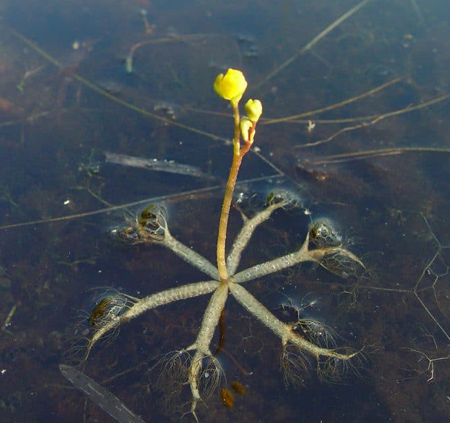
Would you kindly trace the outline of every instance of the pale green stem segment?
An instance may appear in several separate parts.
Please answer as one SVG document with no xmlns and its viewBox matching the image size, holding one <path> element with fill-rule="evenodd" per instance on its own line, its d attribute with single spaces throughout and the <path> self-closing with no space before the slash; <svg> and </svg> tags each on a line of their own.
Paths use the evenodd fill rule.
<svg viewBox="0 0 450 423">
<path fill-rule="evenodd" d="M 185 261 L 189 263 L 196 268 L 212 278 L 219 281 L 219 276 L 217 268 L 209 261 L 201 255 L 192 249 L 182 243 L 175 238 L 169 233 L 167 231 L 166 237 L 161 243 L 167 248 L 168 248 Z"/>
<path fill-rule="evenodd" d="M 358 257 L 349 251 L 341 247 L 329 247 L 312 250 L 308 250 L 309 242 L 309 232 L 304 242 L 300 249 L 294 252 L 272 260 L 259 264 L 240 272 L 233 276 L 233 282 L 237 283 L 241 283 L 253 280 L 286 269 L 304 262 L 310 261 L 318 263 L 323 266 L 322 261 L 326 256 L 330 256 L 334 254 L 339 254 L 359 264 L 364 268 L 365 266 Z"/>
<path fill-rule="evenodd" d="M 86 356 L 86 358 L 97 341 L 107 333 L 115 328 L 122 323 L 130 320 L 151 309 L 180 300 L 191 298 L 210 293 L 216 290 L 220 283 L 216 281 L 205 281 L 203 282 L 193 283 L 170 289 L 150 295 L 139 300 L 124 313 L 115 319 L 113 319 L 100 327 L 94 334 L 90 340 L 88 346 Z"/>
<path fill-rule="evenodd" d="M 237 283 L 245 282 L 265 276 L 279 271 L 288 268 L 305 261 L 316 261 L 316 260 L 308 249 L 309 236 L 308 234 L 301 248 L 294 252 L 272 260 L 259 264 L 240 272 L 233 276 L 233 281 Z"/>
<path fill-rule="evenodd" d="M 344 360 L 348 360 L 357 353 L 346 354 L 339 353 L 333 350 L 320 347 L 308 341 L 293 331 L 290 325 L 282 322 L 277 318 L 247 290 L 241 284 L 230 283 L 229 288 L 232 294 L 238 302 L 280 338 L 284 347 L 288 342 L 295 345 L 301 350 L 306 351 L 318 359 L 320 356 L 333 357 Z"/>
<path fill-rule="evenodd" d="M 227 267 L 230 274 L 234 275 L 239 265 L 242 253 L 246 247 L 256 228 L 269 218 L 275 210 L 285 206 L 287 202 L 282 201 L 269 205 L 269 206 L 248 220 L 244 215 L 244 224 L 241 230 L 235 239 L 227 259 Z"/>
<path fill-rule="evenodd" d="M 202 324 L 195 343 L 186 349 L 185 351 L 196 350 L 192 363 L 189 369 L 188 379 L 193 399 L 191 408 L 191 412 L 195 415 L 195 411 L 197 403 L 200 399 L 199 381 L 204 359 L 206 357 L 213 359 L 210 349 L 210 344 L 228 296 L 229 289 L 227 283 L 221 283 L 212 296 L 203 317 Z"/>
</svg>

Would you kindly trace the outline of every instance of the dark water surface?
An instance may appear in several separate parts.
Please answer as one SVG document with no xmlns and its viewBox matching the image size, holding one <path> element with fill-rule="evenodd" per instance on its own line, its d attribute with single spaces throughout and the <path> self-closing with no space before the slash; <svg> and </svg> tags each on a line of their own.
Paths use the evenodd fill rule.
<svg viewBox="0 0 450 423">
<path fill-rule="evenodd" d="M 244 97 L 262 99 L 265 119 L 259 123 L 255 151 L 246 157 L 239 180 L 263 179 L 237 188 L 248 200 L 246 211 L 251 214 L 253 191 L 267 195 L 280 183 L 298 194 L 307 210 L 277 214 L 257 232 L 243 259 L 242 268 L 291 252 L 302 244 L 310 219 L 328 218 L 341 228 L 344 245 L 362 259 L 367 270 L 342 278 L 314 266 L 304 266 L 247 284 L 250 291 L 274 313 L 287 301 L 307 316 L 324 321 L 339 334 L 337 345 L 363 349 L 363 362 L 335 384 L 319 380 L 313 365 L 303 386 L 285 388 L 280 367 L 281 341 L 231 299 L 226 306 L 223 363 L 228 383 L 237 380 L 247 388 L 230 409 L 223 406 L 218 391 L 198 407 L 200 422 L 443 422 L 449 414 L 450 196 L 450 100 L 450 10 L 446 0 L 375 0 L 367 2 L 322 37 L 320 33 L 358 4 L 355 0 L 267 1 L 100 0 L 96 1 L 0 1 L 0 226 L 0 422 L 116 422 L 64 379 L 57 366 L 83 356 L 83 340 L 93 331 L 88 319 L 104 294 L 118 291 L 137 297 L 206 278 L 162 247 L 121 245 L 110 233 L 155 200 L 166 204 L 172 234 L 214 262 L 217 224 L 231 151 L 226 141 L 232 136 L 230 109 L 211 89 L 215 76 L 230 67 L 244 70 L 250 86 Z M 181 416 L 173 410 L 190 400 L 187 388 L 168 410 L 158 369 L 150 370 L 164 354 L 190 346 L 197 334 L 208 298 L 200 297 L 153 310 L 126 325 L 113 338 L 98 344 L 80 370 L 112 393 L 146 422 L 176 421 Z M 105 152 L 192 166 L 199 173 L 192 176 L 106 162 Z M 240 229 L 240 216 L 232 212 L 230 238 Z M 108 209 L 143 200 L 141 204 Z"/>
</svg>

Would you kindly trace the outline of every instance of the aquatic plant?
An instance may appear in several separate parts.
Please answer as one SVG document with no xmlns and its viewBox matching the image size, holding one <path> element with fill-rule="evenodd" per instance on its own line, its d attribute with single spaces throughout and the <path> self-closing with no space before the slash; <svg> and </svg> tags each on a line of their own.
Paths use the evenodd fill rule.
<svg viewBox="0 0 450 423">
<path fill-rule="evenodd" d="M 154 204 L 146 207 L 138 218 L 117 233 L 118 237 L 133 244 L 148 243 L 164 246 L 206 275 L 208 280 L 179 286 L 149 295 L 141 299 L 125 296 L 126 307 L 117 307 L 117 301 L 107 297 L 96 306 L 90 319 L 94 332 L 88 343 L 86 358 L 96 343 L 109 332 L 149 310 L 181 300 L 208 294 L 212 294 L 203 316 L 196 340 L 186 348 L 164 357 L 161 363 L 162 379 L 185 378 L 178 384 L 188 384 L 191 392 L 190 411 L 197 421 L 197 405 L 204 398 L 217 389 L 224 374 L 222 366 L 211 349 L 211 342 L 230 294 L 252 315 L 271 330 L 280 339 L 282 348 L 281 363 L 286 385 L 302 383 L 313 362 L 321 378 L 336 379 L 352 358 L 360 353 L 349 348 L 336 348 L 333 331 L 322 323 L 299 316 L 296 322 L 284 322 L 279 319 L 244 287 L 245 283 L 306 262 L 316 263 L 336 274 L 343 275 L 350 269 L 364 266 L 360 259 L 343 246 L 341 237 L 330 221 L 317 221 L 310 226 L 300 247 L 295 251 L 237 272 L 242 254 L 248 245 L 256 229 L 277 210 L 294 208 L 297 203 L 290 193 L 284 190 L 275 190 L 268 196 L 265 207 L 250 217 L 243 216 L 243 226 L 226 254 L 227 227 L 237 178 L 243 158 L 250 150 L 255 138 L 257 124 L 262 112 L 262 103 L 258 100 L 248 100 L 245 106 L 247 116 L 240 117 L 239 103 L 247 87 L 247 82 L 242 72 L 230 68 L 225 75 L 219 75 L 214 84 L 214 89 L 218 95 L 230 102 L 234 120 L 233 157 L 222 205 L 217 236 L 217 262 L 216 266 L 201 255 L 179 241 L 170 233 L 165 207 Z M 222 397 L 225 405 L 232 403 L 227 392 L 223 390 Z"/>
</svg>

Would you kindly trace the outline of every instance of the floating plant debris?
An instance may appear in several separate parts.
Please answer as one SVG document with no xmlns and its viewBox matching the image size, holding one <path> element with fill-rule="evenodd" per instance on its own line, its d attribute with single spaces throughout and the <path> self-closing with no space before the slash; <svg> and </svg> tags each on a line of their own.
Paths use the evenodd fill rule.
<svg viewBox="0 0 450 423">
<path fill-rule="evenodd" d="M 63 376 L 77 388 L 83 392 L 103 410 L 120 423 L 144 423 L 144 421 L 125 406 L 117 397 L 83 373 L 73 367 L 68 365 L 60 364 L 59 368 Z"/>
<path fill-rule="evenodd" d="M 107 152 L 105 152 L 105 159 L 106 163 L 116 164 L 124 166 L 146 169 L 155 171 L 185 175 L 209 179 L 215 179 L 215 178 L 201 171 L 198 167 L 177 163 L 171 160 L 166 160 L 150 159 L 126 155 Z"/>
</svg>

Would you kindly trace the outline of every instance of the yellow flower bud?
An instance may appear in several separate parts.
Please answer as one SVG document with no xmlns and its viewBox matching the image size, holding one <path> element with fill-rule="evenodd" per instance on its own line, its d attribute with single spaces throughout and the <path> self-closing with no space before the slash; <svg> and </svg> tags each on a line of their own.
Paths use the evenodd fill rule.
<svg viewBox="0 0 450 423">
<path fill-rule="evenodd" d="M 229 68 L 225 75 L 219 74 L 216 79 L 214 85 L 214 89 L 217 94 L 223 98 L 227 100 L 239 101 L 241 98 L 247 87 L 247 82 L 244 75 L 241 71 Z"/>
<path fill-rule="evenodd" d="M 240 121 L 240 129 L 242 137 L 245 142 L 249 142 L 253 143 L 255 132 L 254 124 L 247 116 L 243 116 Z"/>
<path fill-rule="evenodd" d="M 262 110 L 262 105 L 261 101 L 257 100 L 249 99 L 245 105 L 245 110 L 247 115 L 252 122 L 256 123 L 259 119 L 262 114 L 263 108 Z"/>
</svg>

